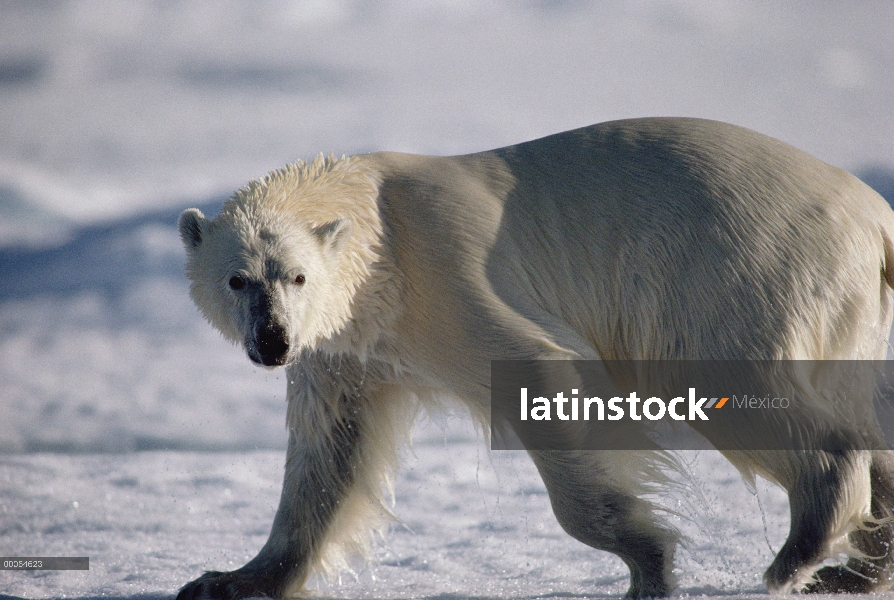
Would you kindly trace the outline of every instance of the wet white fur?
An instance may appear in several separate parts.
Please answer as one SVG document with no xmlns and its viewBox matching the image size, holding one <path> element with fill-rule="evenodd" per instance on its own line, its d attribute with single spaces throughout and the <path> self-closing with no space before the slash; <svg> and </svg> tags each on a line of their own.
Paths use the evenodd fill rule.
<svg viewBox="0 0 894 600">
<path fill-rule="evenodd" d="M 183 589 L 213 597 L 235 597 L 250 589 L 283 595 L 299 591 L 312 567 L 338 562 L 339 550 L 361 547 L 369 529 L 389 516 L 383 494 L 418 409 L 445 395 L 461 400 L 482 424 L 488 420 L 490 359 L 883 359 L 890 322 L 894 215 L 882 198 L 855 178 L 778 141 L 731 125 L 695 119 L 644 119 L 603 124 L 504 149 L 458 157 L 431 157 L 384 153 L 300 163 L 278 170 L 238 191 L 213 221 L 192 208 L 180 218 L 194 300 L 209 321 L 229 338 L 250 348 L 252 320 L 245 295 L 226 286 L 233 274 L 263 284 L 290 339 L 288 377 L 290 448 L 282 503 L 268 543 L 257 559 L 239 571 L 201 579 Z M 676 535 L 640 496 L 654 487 L 668 458 L 648 452 L 534 453 L 560 523 L 579 540 L 620 553 L 611 537 L 593 525 L 591 508 L 607 498 L 624 498 L 624 525 L 664 549 L 660 572 L 635 574 L 645 549 L 631 547 L 632 595 L 663 594 L 669 590 Z M 319 533 L 296 539 L 308 511 L 289 494 L 310 485 L 330 428 L 344 418 L 360 427 L 351 481 Z M 869 453 L 849 458 L 843 496 L 816 560 L 767 575 L 770 588 L 783 591 L 799 588 L 852 531 L 870 523 Z M 823 457 L 742 451 L 725 453 L 746 476 L 763 475 L 795 493 L 805 471 L 823 471 Z M 281 582 L 264 569 L 273 560 L 293 560 L 297 565 Z M 593 493 L 580 495 L 573 484 L 584 482 Z M 291 284 L 297 273 L 307 275 L 305 286 Z M 230 581 L 222 593 L 209 584 Z"/>
</svg>

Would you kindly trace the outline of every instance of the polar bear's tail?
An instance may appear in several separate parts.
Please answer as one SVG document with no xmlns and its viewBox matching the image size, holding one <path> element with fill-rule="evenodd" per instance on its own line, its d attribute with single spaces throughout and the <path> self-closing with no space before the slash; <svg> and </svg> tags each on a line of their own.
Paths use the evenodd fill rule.
<svg viewBox="0 0 894 600">
<path fill-rule="evenodd" d="M 888 232 L 883 230 L 882 234 L 884 245 L 884 263 L 883 274 L 888 286 L 894 289 L 894 244 Z"/>
</svg>

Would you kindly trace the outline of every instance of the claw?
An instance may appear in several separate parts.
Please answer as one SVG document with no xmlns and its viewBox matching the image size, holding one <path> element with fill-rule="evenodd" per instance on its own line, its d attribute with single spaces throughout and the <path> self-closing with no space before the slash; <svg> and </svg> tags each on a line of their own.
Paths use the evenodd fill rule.
<svg viewBox="0 0 894 600">
<path fill-rule="evenodd" d="M 201 577 L 185 585 L 178 593 L 176 600 L 236 600 L 261 597 L 270 598 L 278 598 L 279 594 L 274 591 L 274 586 L 269 580 L 265 581 L 263 577 L 253 574 L 236 571 L 228 572 L 211 571 L 204 573 Z"/>
</svg>

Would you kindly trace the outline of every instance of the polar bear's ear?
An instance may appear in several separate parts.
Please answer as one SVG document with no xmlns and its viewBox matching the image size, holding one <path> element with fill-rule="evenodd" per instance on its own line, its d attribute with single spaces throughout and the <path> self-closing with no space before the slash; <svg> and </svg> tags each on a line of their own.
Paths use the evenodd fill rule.
<svg viewBox="0 0 894 600">
<path fill-rule="evenodd" d="M 203 233 L 208 221 L 201 211 L 195 208 L 191 208 L 184 211 L 180 216 L 178 222 L 178 227 L 180 236 L 187 250 L 192 250 L 196 248 L 201 244 Z"/>
<path fill-rule="evenodd" d="M 353 228 L 353 224 L 351 220 L 347 218 L 340 218 L 312 229 L 313 234 L 318 238 L 323 247 L 334 254 L 338 254 L 344 247 L 347 242 L 350 238 Z"/>
</svg>

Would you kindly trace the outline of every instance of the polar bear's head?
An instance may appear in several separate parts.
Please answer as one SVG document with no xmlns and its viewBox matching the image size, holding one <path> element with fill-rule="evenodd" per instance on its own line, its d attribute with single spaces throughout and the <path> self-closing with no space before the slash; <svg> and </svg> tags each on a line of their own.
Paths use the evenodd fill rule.
<svg viewBox="0 0 894 600">
<path fill-rule="evenodd" d="M 352 221 L 348 218 L 337 218 L 312 227 L 286 212 L 269 206 L 231 201 L 216 219 L 209 220 L 197 209 L 188 209 L 179 217 L 179 231 L 187 252 L 187 275 L 191 281 L 191 296 L 206 318 L 230 340 L 243 344 L 250 359 L 258 364 L 270 367 L 286 365 L 294 361 L 302 348 L 312 345 L 322 336 L 331 333 L 333 316 L 325 311 L 344 293 L 338 277 L 341 254 L 352 233 Z"/>
</svg>

